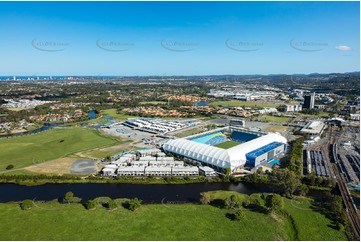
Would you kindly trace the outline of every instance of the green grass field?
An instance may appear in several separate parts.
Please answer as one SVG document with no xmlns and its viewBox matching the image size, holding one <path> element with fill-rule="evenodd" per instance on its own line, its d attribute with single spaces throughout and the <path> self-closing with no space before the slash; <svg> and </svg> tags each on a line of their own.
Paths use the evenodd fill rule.
<svg viewBox="0 0 361 242">
<path fill-rule="evenodd" d="M 289 128 L 286 126 L 282 126 L 275 125 L 267 127 L 263 130 L 265 131 L 270 132 L 283 132 L 287 130 Z"/>
<path fill-rule="evenodd" d="M 228 149 L 232 147 L 236 146 L 240 144 L 239 142 L 231 141 L 228 141 L 215 145 L 215 147 L 226 149 Z"/>
<path fill-rule="evenodd" d="M 243 210 L 245 217 L 242 221 L 232 221 L 225 215 L 233 211 L 226 209 L 222 209 L 210 205 L 172 204 L 168 203 L 143 205 L 136 211 L 132 212 L 119 205 L 118 209 L 114 211 L 108 211 L 99 205 L 92 211 L 88 211 L 80 204 L 37 203 L 31 210 L 25 211 L 21 210 L 18 204 L 0 204 L 0 232 L 2 240 L 142 240 L 244 240 L 293 240 L 297 239 L 304 240 L 322 240 L 326 241 L 341 240 L 348 240 L 344 234 L 330 227 L 330 221 L 318 212 L 309 209 L 311 200 L 307 198 L 301 198 L 294 205 L 289 199 L 285 199 L 285 209 L 293 217 L 294 225 L 290 224 L 290 220 L 279 215 L 277 217 L 248 209 Z M 259 194 L 252 194 L 259 198 Z"/>
<path fill-rule="evenodd" d="M 346 235 L 343 233 L 335 229 L 335 225 L 324 215 L 320 213 L 313 210 L 311 205 L 312 199 L 308 198 L 295 198 L 291 200 L 285 198 L 285 203 L 284 205 L 287 212 L 291 215 L 295 222 L 295 226 L 298 233 L 299 240 L 313 240 L 317 241 L 326 240 L 330 241 L 337 240 L 347 240 Z"/>
<path fill-rule="evenodd" d="M 259 121 L 269 122 L 280 123 L 284 123 L 291 122 L 292 120 L 292 118 L 286 117 L 271 116 L 265 115 L 267 116 L 261 116 L 259 119 Z"/>
<path fill-rule="evenodd" d="M 119 143 L 116 139 L 99 135 L 95 130 L 77 127 L 75 128 L 58 128 L 35 134 L 18 137 L 0 139 L 0 171 L 5 170 L 6 166 L 10 164 L 14 165 L 14 169 L 23 167 L 37 163 L 59 158 L 79 151 L 100 147 L 107 146 L 114 144 Z"/>
<path fill-rule="evenodd" d="M 122 120 L 129 118 L 134 118 L 137 116 L 132 116 L 122 113 L 117 113 L 117 110 L 115 109 L 105 109 L 100 111 L 101 115 L 108 116 L 110 116 L 117 119 Z"/>
<path fill-rule="evenodd" d="M 212 107 L 221 106 L 227 106 L 238 107 L 242 107 L 242 106 L 255 108 L 256 107 L 260 108 L 267 107 L 276 107 L 280 105 L 276 104 L 262 102 L 250 101 L 249 102 L 245 101 L 217 101 L 209 104 L 209 106 L 214 106 Z"/>
<path fill-rule="evenodd" d="M 304 197 L 296 197 L 292 199 L 283 198 L 284 206 L 284 210 L 290 215 L 294 222 L 293 226 L 289 218 L 278 214 L 279 222 L 277 229 L 284 227 L 284 230 L 295 240 L 329 241 L 343 240 L 344 241 L 348 239 L 343 232 L 336 230 L 334 225 L 330 219 L 316 210 L 313 205 L 314 200 L 312 198 Z M 210 200 L 221 199 L 223 200 L 232 195 L 236 195 L 242 201 L 245 199 L 246 195 L 230 191 L 213 191 L 208 193 L 210 196 Z M 256 200 L 263 206 L 265 202 L 261 197 L 261 194 L 252 194 L 251 197 Z M 265 214 L 264 216 L 270 216 Z"/>
<path fill-rule="evenodd" d="M 206 205 L 160 205 L 143 205 L 139 210 L 132 212 L 122 208 L 111 212 L 99 207 L 94 211 L 87 211 L 80 205 L 40 204 L 38 208 L 34 208 L 29 211 L 22 211 L 17 204 L 0 204 L 0 210 L 2 215 L 0 219 L 1 224 L 0 231 L 2 240 L 285 240 L 289 239 L 285 230 L 276 221 L 257 212 L 246 211 L 246 220 L 239 222 L 229 220 L 225 215 L 229 211 Z"/>
</svg>

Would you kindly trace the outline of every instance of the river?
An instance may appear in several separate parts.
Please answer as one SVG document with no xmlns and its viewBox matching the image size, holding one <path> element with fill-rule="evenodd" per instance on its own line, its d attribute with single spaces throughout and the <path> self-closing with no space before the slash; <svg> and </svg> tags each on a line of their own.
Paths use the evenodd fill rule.
<svg viewBox="0 0 361 242">
<path fill-rule="evenodd" d="M 206 183 L 184 184 L 174 184 L 170 185 L 162 184 L 98 184 L 86 183 L 88 184 L 48 184 L 36 186 L 26 186 L 14 184 L 0 184 L 0 202 L 20 201 L 26 199 L 31 199 L 47 201 L 63 197 L 65 193 L 69 191 L 73 192 L 75 196 L 82 198 L 83 202 L 98 197 L 105 196 L 113 198 L 138 198 L 144 201 L 144 203 L 160 203 L 165 200 L 170 201 L 174 201 L 180 203 L 198 203 L 201 192 L 220 190 L 237 191 L 245 194 L 249 194 L 263 192 L 272 192 L 273 188 L 269 186 L 254 184 L 245 184 L 241 183 L 237 184 L 229 183 Z"/>
</svg>

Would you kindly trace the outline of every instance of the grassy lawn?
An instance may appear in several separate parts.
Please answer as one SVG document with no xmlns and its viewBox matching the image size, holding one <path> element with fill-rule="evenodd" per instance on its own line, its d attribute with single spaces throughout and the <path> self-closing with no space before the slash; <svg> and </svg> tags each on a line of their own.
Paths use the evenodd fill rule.
<svg viewBox="0 0 361 242">
<path fill-rule="evenodd" d="M 0 204 L 1 222 L 0 231 L 2 240 L 129 240 L 254 240 L 285 240 L 289 239 L 284 228 L 271 218 L 259 213 L 251 211 L 245 211 L 246 219 L 240 222 L 232 221 L 225 216 L 228 210 L 221 209 L 208 205 L 196 205 L 184 204 L 180 205 L 172 204 L 163 204 L 144 205 L 138 210 L 134 212 L 129 211 L 121 207 L 117 210 L 110 212 L 99 206 L 95 211 L 86 211 L 82 205 L 40 204 L 28 211 L 22 211 L 17 204 Z"/>
<path fill-rule="evenodd" d="M 273 116 L 265 115 L 267 116 L 263 116 L 259 118 L 259 121 L 269 122 L 280 123 L 286 123 L 292 121 L 292 118 L 287 117 L 283 117 Z"/>
<path fill-rule="evenodd" d="M 244 217 L 242 221 L 233 221 L 226 217 L 226 213 L 233 213 L 233 210 L 223 209 L 209 205 L 179 204 L 170 203 L 142 205 L 137 211 L 133 212 L 127 210 L 120 205 L 121 199 L 117 199 L 118 209 L 114 211 L 108 211 L 99 204 L 94 211 L 88 211 L 80 204 L 36 203 L 32 210 L 22 211 L 17 203 L 0 204 L 0 232 L 2 240 L 145 240 L 250 240 L 322 240 L 326 241 L 347 240 L 344 234 L 332 228 L 330 220 L 318 212 L 310 209 L 312 198 L 297 198 L 297 200 L 284 199 L 284 209 L 293 218 L 293 225 L 290 219 L 278 214 L 267 214 L 251 209 L 243 209 Z M 242 197 L 247 196 L 234 192 L 215 191 L 217 192 L 210 192 L 212 199 L 224 198 L 233 194 Z M 255 194 L 251 196 L 258 200 L 262 200 L 260 194 Z"/>
<path fill-rule="evenodd" d="M 330 241 L 341 240 L 346 241 L 347 239 L 346 235 L 342 232 L 335 229 L 332 221 L 315 209 L 312 203 L 315 201 L 311 198 L 305 197 L 296 197 L 292 199 L 283 198 L 284 206 L 284 210 L 292 217 L 294 224 L 287 218 L 283 215 L 277 214 L 277 219 L 280 223 L 276 229 L 280 229 L 284 228 L 291 237 L 294 237 L 293 240 Z M 247 195 L 236 192 L 224 191 L 213 191 L 211 192 L 207 192 L 210 196 L 210 200 L 221 199 L 223 200 L 232 195 L 236 195 L 242 201 L 246 200 Z M 259 202 L 260 206 L 264 206 L 265 202 L 261 197 L 261 194 L 252 194 L 251 197 Z M 265 218 L 269 216 L 274 217 L 269 214 L 264 214 Z"/>
<path fill-rule="evenodd" d="M 0 171 L 5 170 L 6 166 L 13 163 L 15 169 L 18 168 L 23 167 L 37 163 L 55 159 L 80 151 L 100 147 L 109 146 L 118 142 L 116 139 L 99 135 L 95 130 L 77 127 L 75 128 L 58 128 L 35 134 L 18 137 L 0 139 Z"/>
<path fill-rule="evenodd" d="M 228 141 L 215 145 L 215 147 L 226 149 L 228 149 L 232 147 L 236 146 L 240 144 L 239 142 L 231 141 Z"/>
<path fill-rule="evenodd" d="M 284 205 L 287 212 L 294 218 L 296 228 L 298 232 L 298 238 L 301 240 L 330 240 L 328 241 L 337 240 L 347 240 L 346 236 L 342 233 L 334 228 L 334 226 L 330 220 L 324 215 L 312 209 L 312 204 L 311 206 L 312 198 L 306 198 L 302 197 L 300 198 L 294 198 L 293 200 L 285 199 L 285 203 Z"/>
<path fill-rule="evenodd" d="M 103 158 L 109 155 L 110 156 L 126 151 L 131 150 L 137 149 L 137 147 L 133 146 L 128 143 L 123 143 L 125 144 L 118 144 L 114 146 L 103 148 L 91 150 L 89 151 L 81 152 L 81 155 L 86 157 L 97 158 Z"/>
<path fill-rule="evenodd" d="M 122 113 L 117 113 L 117 110 L 115 109 L 107 109 L 105 110 L 101 110 L 101 115 L 108 116 L 110 116 L 117 119 L 122 120 L 129 118 L 134 118 L 137 116 L 132 116 Z"/>
<path fill-rule="evenodd" d="M 200 128 L 193 128 L 191 129 L 179 132 L 173 135 L 180 138 L 188 136 L 199 133 L 203 132 L 204 130 Z"/>
<path fill-rule="evenodd" d="M 267 107 L 275 107 L 279 106 L 279 104 L 275 104 L 262 102 L 250 101 L 249 102 L 245 101 L 217 101 L 209 104 L 209 106 L 214 106 L 212 107 L 221 106 L 227 106 L 238 107 L 242 107 L 242 106 L 255 108 L 256 107 L 260 108 Z"/>
</svg>

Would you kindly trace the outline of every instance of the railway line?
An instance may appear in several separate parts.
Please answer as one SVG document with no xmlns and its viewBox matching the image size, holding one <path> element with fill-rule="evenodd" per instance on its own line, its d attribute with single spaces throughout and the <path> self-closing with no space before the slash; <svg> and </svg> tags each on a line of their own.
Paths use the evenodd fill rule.
<svg viewBox="0 0 361 242">
<path fill-rule="evenodd" d="M 348 190 L 345 184 L 342 174 L 338 171 L 338 167 L 334 164 L 333 163 L 333 168 L 336 175 L 337 183 L 344 203 L 346 208 L 346 213 L 348 218 L 350 222 L 350 224 L 355 234 L 358 238 L 359 240 L 360 236 L 360 229 L 359 212 L 353 202 L 352 199 L 351 195 Z"/>
<path fill-rule="evenodd" d="M 345 171 L 343 171 L 344 166 L 341 166 L 341 163 L 337 154 L 337 145 L 335 142 L 336 138 L 332 134 L 332 128 L 331 128 L 329 148 L 329 153 L 331 164 L 332 169 L 336 179 L 342 198 L 344 204 L 346 209 L 346 214 L 349 220 L 352 230 L 357 237 L 359 241 L 360 237 L 360 217 L 359 212 L 352 199 L 350 192 L 346 186 L 346 182 L 345 178 L 348 179 L 346 175 Z"/>
</svg>

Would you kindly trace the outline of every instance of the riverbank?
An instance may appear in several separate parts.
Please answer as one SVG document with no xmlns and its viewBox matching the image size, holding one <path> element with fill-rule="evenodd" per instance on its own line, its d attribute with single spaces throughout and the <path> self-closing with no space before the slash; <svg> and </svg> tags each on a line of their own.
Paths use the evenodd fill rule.
<svg viewBox="0 0 361 242">
<path fill-rule="evenodd" d="M 85 209 L 82 204 L 60 204 L 56 200 L 47 202 L 35 202 L 33 207 L 29 210 L 22 211 L 18 203 L 0 204 L 1 222 L 0 231 L 3 240 L 130 240 L 246 240 L 322 240 L 326 241 L 347 240 L 346 236 L 341 232 L 333 228 L 332 222 L 317 210 L 312 208 L 314 199 L 301 197 L 293 200 L 284 198 L 284 210 L 290 217 L 279 214 L 270 214 L 251 209 L 242 209 L 243 217 L 240 221 L 230 219 L 229 214 L 233 213 L 232 209 L 221 208 L 209 205 L 190 204 L 182 199 L 166 198 L 159 204 L 151 204 L 143 205 L 134 212 L 125 208 L 120 204 L 122 200 L 114 199 L 117 205 L 116 209 L 108 210 L 101 204 L 97 204 L 95 210 L 90 211 Z M 261 194 L 251 195 L 260 201 L 260 206 L 264 206 L 264 202 L 261 198 Z"/>
<path fill-rule="evenodd" d="M 193 177 L 128 177 L 106 178 L 95 176 L 84 177 L 72 175 L 66 176 L 67 175 L 62 176 L 36 175 L 0 175 L 0 183 L 11 183 L 21 185 L 34 186 L 48 184 L 84 184 L 88 183 L 103 184 L 165 184 L 186 184 L 201 183 L 224 182 L 229 182 L 229 179 L 222 179 L 218 177 L 208 178 L 203 176 Z"/>
</svg>

